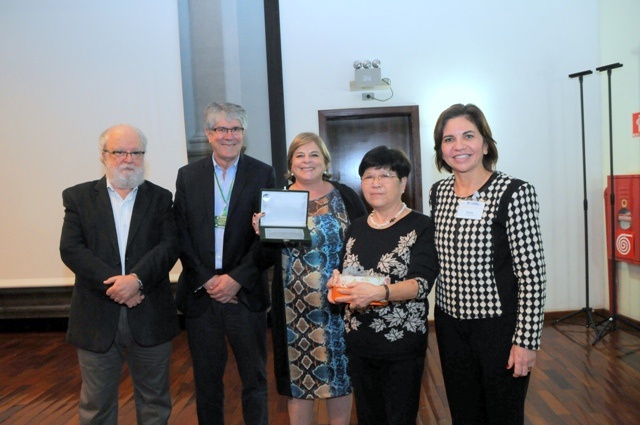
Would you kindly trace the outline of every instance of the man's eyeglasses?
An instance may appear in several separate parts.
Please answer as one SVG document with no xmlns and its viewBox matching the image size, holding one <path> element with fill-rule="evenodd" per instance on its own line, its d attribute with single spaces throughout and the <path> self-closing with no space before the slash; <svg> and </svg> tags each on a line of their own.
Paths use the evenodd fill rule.
<svg viewBox="0 0 640 425">
<path fill-rule="evenodd" d="M 368 183 L 370 184 L 376 181 L 383 184 L 391 181 L 391 179 L 395 178 L 398 176 L 392 174 L 384 173 L 383 174 L 373 175 L 366 175 L 361 178 L 362 183 Z"/>
<path fill-rule="evenodd" d="M 129 152 L 121 150 L 116 150 L 112 151 L 106 150 L 102 151 L 110 154 L 119 159 L 123 159 L 130 155 L 133 159 L 137 160 L 142 159 L 145 153 L 145 151 L 137 151 Z"/>
<path fill-rule="evenodd" d="M 217 127 L 212 130 L 213 131 L 220 135 L 225 135 L 230 132 L 231 132 L 232 135 L 237 135 L 243 132 L 245 128 L 241 127 L 234 127 L 230 128 L 224 127 Z"/>
</svg>

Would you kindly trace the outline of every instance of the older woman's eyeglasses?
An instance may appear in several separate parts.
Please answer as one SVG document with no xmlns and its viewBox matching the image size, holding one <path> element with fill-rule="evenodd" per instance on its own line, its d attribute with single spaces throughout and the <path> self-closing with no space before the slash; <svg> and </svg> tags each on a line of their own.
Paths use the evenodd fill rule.
<svg viewBox="0 0 640 425">
<path fill-rule="evenodd" d="M 374 175 L 368 174 L 363 176 L 361 179 L 362 182 L 370 184 L 376 181 L 382 184 L 384 184 L 391 181 L 392 179 L 397 177 L 397 175 L 395 175 L 387 173 L 381 173 L 383 174 Z"/>
<path fill-rule="evenodd" d="M 121 150 L 116 150 L 112 151 L 106 150 L 102 151 L 110 154 L 119 159 L 123 159 L 130 155 L 132 158 L 137 160 L 142 159 L 145 153 L 145 151 L 137 151 L 129 152 Z"/>
<path fill-rule="evenodd" d="M 241 127 L 234 127 L 230 128 L 224 127 L 215 127 L 217 128 L 213 128 L 213 131 L 220 135 L 225 135 L 230 132 L 233 135 L 237 135 L 243 132 L 245 128 Z"/>
</svg>

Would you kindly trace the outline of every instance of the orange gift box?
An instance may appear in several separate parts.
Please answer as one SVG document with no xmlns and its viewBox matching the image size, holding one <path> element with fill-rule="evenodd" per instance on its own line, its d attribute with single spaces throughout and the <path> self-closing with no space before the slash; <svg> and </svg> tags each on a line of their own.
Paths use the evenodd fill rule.
<svg viewBox="0 0 640 425">
<path fill-rule="evenodd" d="M 338 285 L 332 287 L 332 296 L 334 300 L 338 297 L 344 296 L 346 295 L 337 291 L 341 287 L 346 287 L 348 283 L 363 282 L 368 283 L 373 285 L 380 286 L 384 284 L 389 284 L 389 278 L 381 276 L 360 276 L 340 275 Z M 375 306 L 384 306 L 388 304 L 388 301 L 383 300 L 370 303 L 370 305 Z"/>
</svg>

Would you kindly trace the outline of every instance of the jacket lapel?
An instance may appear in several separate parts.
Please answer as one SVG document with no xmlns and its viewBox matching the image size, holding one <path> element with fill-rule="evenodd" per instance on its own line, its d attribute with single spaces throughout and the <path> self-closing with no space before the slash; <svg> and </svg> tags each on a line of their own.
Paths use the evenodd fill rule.
<svg viewBox="0 0 640 425">
<path fill-rule="evenodd" d="M 145 182 L 138 186 L 138 190 L 136 196 L 131 218 L 128 235 L 127 236 L 127 247 L 125 252 L 127 252 L 134 239 L 137 232 L 150 206 L 151 198 L 148 184 Z"/>
<path fill-rule="evenodd" d="M 103 176 L 103 178 L 99 180 L 94 188 L 96 214 L 99 219 L 98 222 L 104 226 L 113 248 L 116 252 L 119 252 L 116 229 L 115 222 L 113 215 L 113 211 L 107 187 L 106 176 Z"/>
<path fill-rule="evenodd" d="M 214 204 L 215 200 L 214 193 L 214 170 L 213 161 L 210 157 L 208 160 L 203 162 L 203 166 L 200 177 L 201 199 L 203 199 L 207 223 L 213 235 L 214 221 Z"/>
<path fill-rule="evenodd" d="M 239 159 L 232 192 L 230 201 L 228 214 L 231 216 L 235 206 L 238 202 L 245 187 L 249 179 L 250 169 L 249 171 L 247 163 L 244 159 L 244 155 L 241 154 Z"/>
</svg>

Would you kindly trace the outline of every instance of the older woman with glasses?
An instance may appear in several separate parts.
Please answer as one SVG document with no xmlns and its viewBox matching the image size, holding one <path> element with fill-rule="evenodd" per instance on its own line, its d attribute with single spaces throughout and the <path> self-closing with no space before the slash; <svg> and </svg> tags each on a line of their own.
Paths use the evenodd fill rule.
<svg viewBox="0 0 640 425">
<path fill-rule="evenodd" d="M 425 360 L 428 332 L 428 296 L 438 273 L 438 263 L 434 243 L 434 225 L 430 218 L 407 207 L 401 200 L 410 170 L 410 162 L 402 151 L 381 146 L 366 153 L 359 167 L 364 197 L 373 210 L 369 215 L 353 221 L 346 234 L 341 265 L 327 285 L 333 289 L 328 296 L 331 303 L 345 303 L 344 318 L 349 363 L 359 424 L 415 424 L 419 402 L 419 393 Z"/>
</svg>

